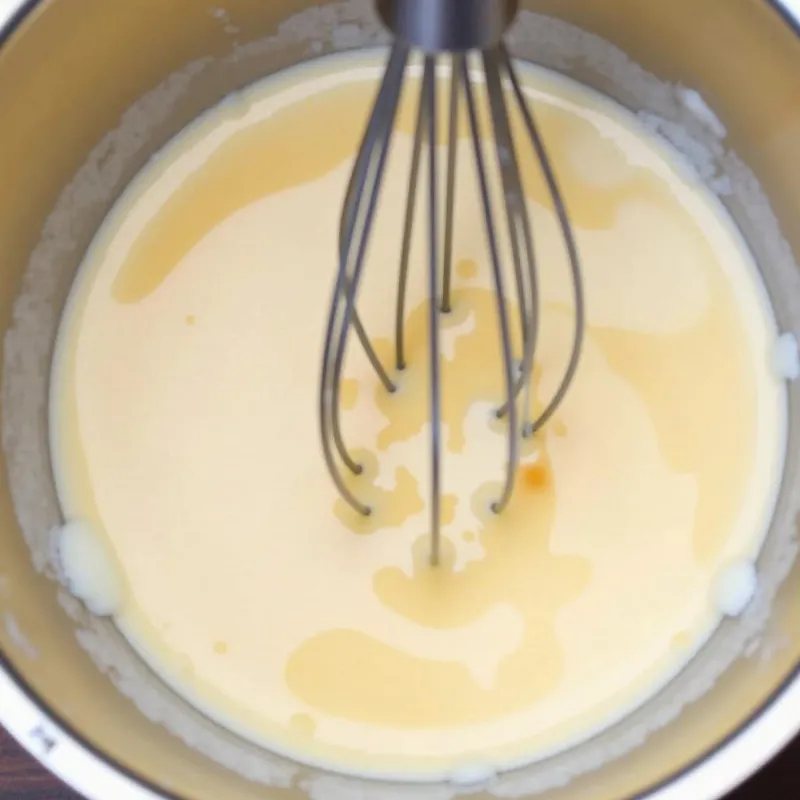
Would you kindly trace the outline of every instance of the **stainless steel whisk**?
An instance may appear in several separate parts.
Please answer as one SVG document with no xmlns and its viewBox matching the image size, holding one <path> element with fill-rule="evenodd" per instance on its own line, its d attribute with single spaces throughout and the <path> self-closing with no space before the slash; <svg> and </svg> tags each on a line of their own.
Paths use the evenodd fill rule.
<svg viewBox="0 0 800 800">
<path fill-rule="evenodd" d="M 395 370 L 406 368 L 404 345 L 405 304 L 416 196 L 423 145 L 427 151 L 427 238 L 429 315 L 431 448 L 430 452 L 431 564 L 439 564 L 441 548 L 441 386 L 439 313 L 450 312 L 458 113 L 463 94 L 477 173 L 497 305 L 506 402 L 496 411 L 498 418 L 508 417 L 507 459 L 503 487 L 491 510 L 500 514 L 510 502 L 519 465 L 521 437 L 531 436 L 549 420 L 565 395 L 577 370 L 584 328 L 584 303 L 579 259 L 571 225 L 540 133 L 502 38 L 517 13 L 518 0 L 377 0 L 378 13 L 394 37 L 386 68 L 349 181 L 341 217 L 339 235 L 339 265 L 325 337 L 319 409 L 323 451 L 327 466 L 341 496 L 357 512 L 368 516 L 373 510 L 356 496 L 344 480 L 344 468 L 357 475 L 363 470 L 349 453 L 341 431 L 340 394 L 344 359 L 349 333 L 352 328 L 386 391 L 394 392 L 397 386 L 374 350 L 355 306 L 366 250 L 375 215 L 405 73 L 413 49 L 421 52 L 424 63 L 410 169 L 395 311 Z M 571 354 L 556 392 L 535 420 L 530 418 L 530 394 L 539 323 L 539 297 L 534 245 L 509 116 L 509 102 L 517 106 L 552 199 L 568 256 L 573 292 L 575 320 Z M 480 53 L 509 238 L 522 342 L 521 358 L 515 357 L 499 241 L 482 142 L 483 135 L 477 111 L 476 82 L 466 62 L 469 51 Z M 437 65 L 443 60 L 451 62 L 443 233 L 440 229 L 440 192 L 437 168 Z"/>
</svg>

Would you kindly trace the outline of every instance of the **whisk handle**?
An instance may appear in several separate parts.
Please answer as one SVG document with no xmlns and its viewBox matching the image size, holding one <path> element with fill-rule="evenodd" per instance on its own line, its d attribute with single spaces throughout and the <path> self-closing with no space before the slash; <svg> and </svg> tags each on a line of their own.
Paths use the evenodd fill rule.
<svg viewBox="0 0 800 800">
<path fill-rule="evenodd" d="M 515 17 L 519 0 L 376 0 L 377 10 L 383 22 L 398 39 L 427 53 L 460 52 L 476 49 L 483 50 L 496 46 Z"/>
</svg>

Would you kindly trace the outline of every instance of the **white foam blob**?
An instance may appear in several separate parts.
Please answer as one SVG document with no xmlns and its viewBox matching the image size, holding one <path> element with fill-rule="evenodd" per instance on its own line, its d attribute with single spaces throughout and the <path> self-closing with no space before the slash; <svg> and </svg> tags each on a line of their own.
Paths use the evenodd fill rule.
<svg viewBox="0 0 800 800">
<path fill-rule="evenodd" d="M 785 332 L 778 338 L 775 349 L 773 360 L 775 371 L 781 378 L 793 381 L 800 377 L 800 353 L 797 340 L 794 334 L 790 332 Z"/>
<path fill-rule="evenodd" d="M 334 47 L 339 49 L 359 46 L 362 36 L 362 32 L 357 24 L 345 23 L 340 25 L 332 31 L 331 37 Z"/>
<path fill-rule="evenodd" d="M 685 108 L 689 111 L 709 128 L 715 135 L 721 139 L 726 137 L 727 133 L 726 127 L 706 103 L 700 94 L 694 90 L 681 87 L 678 91 L 679 97 Z"/>
<path fill-rule="evenodd" d="M 726 566 L 718 575 L 714 587 L 714 601 L 719 611 L 729 617 L 735 617 L 740 615 L 754 597 L 758 584 L 758 580 L 755 565 L 748 561 L 739 561 Z"/>
<path fill-rule="evenodd" d="M 465 790 L 479 790 L 484 788 L 498 776 L 496 770 L 492 765 L 486 764 L 477 763 L 473 764 L 466 764 L 456 768 L 452 771 L 449 777 L 449 782 L 453 785 Z"/>
<path fill-rule="evenodd" d="M 4 614 L 5 628 L 11 644 L 27 657 L 31 659 L 38 658 L 39 654 L 37 649 L 26 636 L 22 630 L 17 620 L 9 611 Z"/>
<path fill-rule="evenodd" d="M 122 584 L 112 555 L 106 543 L 85 521 L 73 520 L 67 522 L 57 533 L 57 546 L 61 564 L 70 592 L 85 603 L 91 612 L 100 616 L 112 616 L 118 611 L 122 598 Z"/>
</svg>

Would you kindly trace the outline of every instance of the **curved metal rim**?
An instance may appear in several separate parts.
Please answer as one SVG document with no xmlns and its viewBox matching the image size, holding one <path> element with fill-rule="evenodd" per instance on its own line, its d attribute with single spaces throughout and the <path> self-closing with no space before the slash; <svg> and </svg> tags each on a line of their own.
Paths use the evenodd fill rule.
<svg viewBox="0 0 800 800">
<path fill-rule="evenodd" d="M 106 800 L 109 796 L 122 800 L 190 800 L 156 785 L 106 754 L 77 731 L 57 713 L 51 710 L 0 649 L 0 722 L 28 753 L 68 785 L 91 800 Z M 800 728 L 800 664 L 798 664 L 768 700 L 734 731 L 693 762 L 630 800 L 716 800 L 751 777 L 790 742 Z M 43 0 L 3 0 L 8 8 L 0 8 L 0 48 L 24 20 Z M 786 21 L 800 38 L 800 0 L 765 0 Z"/>
</svg>

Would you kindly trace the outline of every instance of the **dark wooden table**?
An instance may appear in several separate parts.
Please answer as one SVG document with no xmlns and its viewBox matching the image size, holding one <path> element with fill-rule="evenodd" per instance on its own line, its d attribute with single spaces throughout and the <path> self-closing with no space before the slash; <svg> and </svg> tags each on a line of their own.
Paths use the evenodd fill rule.
<svg viewBox="0 0 800 800">
<path fill-rule="evenodd" d="M 0 800 L 80 800 L 79 796 L 67 788 L 47 772 L 17 746 L 0 727 Z M 770 765 L 757 776 L 731 795 L 728 800 L 782 800 L 786 798 L 800 798 L 800 738 L 791 745 Z"/>
</svg>

